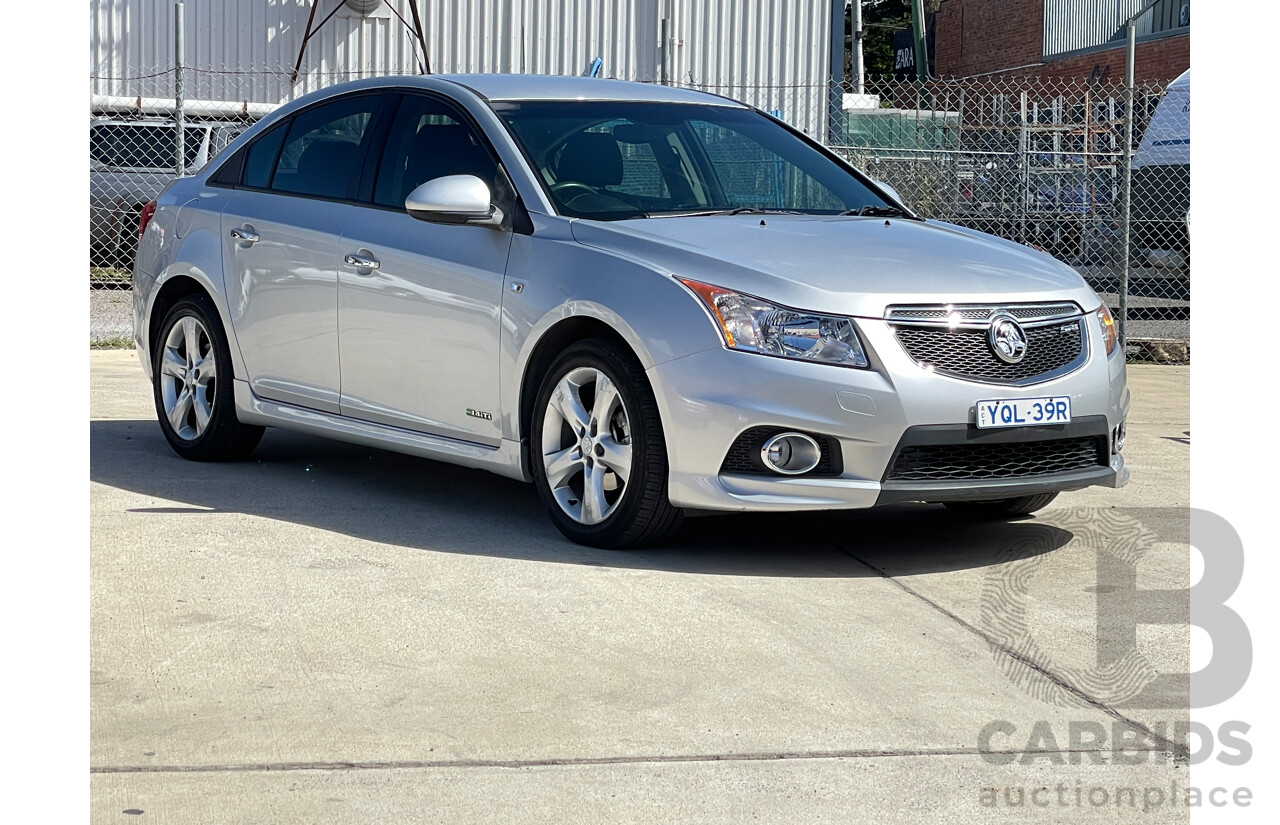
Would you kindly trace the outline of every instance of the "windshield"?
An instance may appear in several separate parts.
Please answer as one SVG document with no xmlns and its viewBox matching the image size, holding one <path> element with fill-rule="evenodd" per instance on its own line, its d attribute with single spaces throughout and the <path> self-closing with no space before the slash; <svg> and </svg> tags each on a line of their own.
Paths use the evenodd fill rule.
<svg viewBox="0 0 1280 825">
<path fill-rule="evenodd" d="M 741 211 L 771 211 L 832 215 L 890 205 L 849 170 L 779 124 L 752 110 L 726 106 L 674 103 L 602 101 L 506 101 L 493 104 L 543 180 L 560 214 L 603 220 Z"/>
</svg>

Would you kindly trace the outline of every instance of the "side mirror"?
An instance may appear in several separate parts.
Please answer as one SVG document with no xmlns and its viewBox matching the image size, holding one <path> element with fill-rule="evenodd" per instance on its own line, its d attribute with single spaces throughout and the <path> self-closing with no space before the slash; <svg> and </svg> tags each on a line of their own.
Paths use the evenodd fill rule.
<svg viewBox="0 0 1280 825">
<path fill-rule="evenodd" d="M 502 225 L 504 217 L 502 211 L 493 204 L 489 188 L 480 178 L 470 175 L 450 175 L 426 181 L 414 189 L 405 200 L 406 211 L 414 218 L 428 222 L 460 225 L 465 224 L 497 227 Z"/>
<path fill-rule="evenodd" d="M 894 200 L 900 204 L 905 204 L 905 203 L 895 188 L 884 182 L 879 180 L 873 180 L 874 184 L 886 193 L 890 195 Z"/>
</svg>

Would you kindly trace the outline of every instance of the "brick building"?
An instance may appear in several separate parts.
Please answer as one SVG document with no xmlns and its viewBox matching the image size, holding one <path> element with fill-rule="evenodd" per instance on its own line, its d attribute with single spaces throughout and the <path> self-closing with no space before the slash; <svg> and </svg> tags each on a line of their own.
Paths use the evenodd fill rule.
<svg viewBox="0 0 1280 825">
<path fill-rule="evenodd" d="M 1032 76 L 1055 79 L 1103 78 L 1115 83 L 1123 80 L 1125 68 L 1125 21 L 1145 4 L 1145 0 L 942 0 L 935 22 L 936 75 L 943 78 L 989 75 Z M 1139 82 L 1171 80 L 1190 67 L 1190 0 L 1163 0 L 1139 19 L 1134 78 Z"/>
</svg>

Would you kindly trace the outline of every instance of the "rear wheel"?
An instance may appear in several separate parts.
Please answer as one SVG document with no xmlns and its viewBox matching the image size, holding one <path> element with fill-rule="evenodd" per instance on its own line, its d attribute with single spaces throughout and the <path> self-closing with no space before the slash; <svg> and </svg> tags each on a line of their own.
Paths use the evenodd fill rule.
<svg viewBox="0 0 1280 825">
<path fill-rule="evenodd" d="M 574 344 L 558 357 L 546 374 L 536 399 L 531 434 L 532 469 L 539 496 L 556 526 L 567 537 L 580 544 L 609 548 L 625 548 L 658 542 L 680 522 L 681 512 L 670 504 L 667 495 L 668 468 L 665 443 L 656 403 L 644 372 L 630 352 L 608 340 L 594 339 Z"/>
<path fill-rule="evenodd" d="M 944 502 L 945 506 L 957 514 L 969 518 L 981 520 L 997 520 L 1027 515 L 1042 509 L 1052 502 L 1058 496 L 1057 492 L 1045 493 L 998 500 L 966 501 Z"/>
<path fill-rule="evenodd" d="M 242 424 L 236 417 L 233 395 L 233 373 L 227 341 L 210 298 L 203 295 L 191 295 L 180 300 L 170 309 L 159 329 L 153 361 L 154 398 L 161 428 L 171 447 L 184 458 L 201 461 L 224 461 L 244 458 L 255 448 L 265 428 Z"/>
</svg>

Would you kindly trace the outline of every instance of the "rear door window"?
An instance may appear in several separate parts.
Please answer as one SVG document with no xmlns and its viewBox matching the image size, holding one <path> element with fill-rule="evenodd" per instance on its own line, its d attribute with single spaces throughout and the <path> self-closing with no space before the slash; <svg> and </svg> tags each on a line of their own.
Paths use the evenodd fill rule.
<svg viewBox="0 0 1280 825">
<path fill-rule="evenodd" d="M 339 199 L 353 199 L 356 193 L 373 116 L 383 98 L 375 95 L 362 95 L 342 99 L 307 110 L 295 117 L 289 126 L 270 179 L 270 189 L 287 193 Z M 251 167 L 256 159 L 251 151 L 248 161 Z"/>
<path fill-rule="evenodd" d="M 243 184 L 255 188 L 265 188 L 269 186 L 274 165 L 287 130 L 288 123 L 275 127 L 256 139 L 244 154 L 244 167 Z"/>
</svg>

